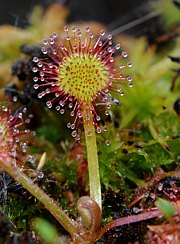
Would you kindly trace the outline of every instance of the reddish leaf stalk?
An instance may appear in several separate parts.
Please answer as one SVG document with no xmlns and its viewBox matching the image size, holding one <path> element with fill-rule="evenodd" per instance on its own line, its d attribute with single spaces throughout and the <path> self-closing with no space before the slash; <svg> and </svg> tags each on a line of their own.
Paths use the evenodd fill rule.
<svg viewBox="0 0 180 244">
<path fill-rule="evenodd" d="M 156 209 L 154 210 L 150 210 L 150 211 L 135 215 L 133 215 L 125 217 L 120 218 L 113 220 L 104 226 L 101 230 L 98 238 L 101 238 L 105 232 L 106 232 L 113 228 L 134 223 L 147 220 L 158 217 L 162 215 L 160 211 Z"/>
</svg>

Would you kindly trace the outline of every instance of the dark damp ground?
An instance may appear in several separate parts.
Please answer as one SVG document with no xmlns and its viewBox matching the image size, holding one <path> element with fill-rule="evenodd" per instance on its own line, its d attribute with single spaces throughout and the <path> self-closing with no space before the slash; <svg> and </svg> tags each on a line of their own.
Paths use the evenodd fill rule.
<svg viewBox="0 0 180 244">
<path fill-rule="evenodd" d="M 120 27 L 124 27 L 118 31 L 121 32 L 131 34 L 138 36 L 145 35 L 143 34 L 149 35 L 149 33 L 157 32 L 157 24 L 155 25 L 151 24 L 158 21 L 158 17 L 150 10 L 150 5 L 154 0 L 149 0 L 145 1 L 141 0 L 125 0 L 127 1 L 121 0 L 66 0 L 26 0 L 28 1 L 20 0 L 15 1 L 11 0 L 7 1 L 1 1 L 0 16 L 0 24 L 9 24 L 14 25 L 20 27 L 24 27 L 28 25 L 29 21 L 29 15 L 35 5 L 39 4 L 44 6 L 45 8 L 51 3 L 55 2 L 59 2 L 68 6 L 69 10 L 69 15 L 66 22 L 79 21 L 89 21 L 94 20 L 102 23 L 106 25 L 110 31 L 114 30 Z M 141 19 L 139 23 L 135 23 L 137 19 Z M 126 23 L 130 23 L 128 27 Z M 149 15 L 147 14 L 152 13 Z"/>
</svg>

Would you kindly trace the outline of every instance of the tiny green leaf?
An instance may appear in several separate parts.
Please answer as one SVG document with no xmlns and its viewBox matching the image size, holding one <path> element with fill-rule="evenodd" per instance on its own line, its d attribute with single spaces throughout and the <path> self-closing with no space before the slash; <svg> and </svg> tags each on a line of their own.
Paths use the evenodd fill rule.
<svg viewBox="0 0 180 244">
<path fill-rule="evenodd" d="M 156 205 L 158 208 L 166 218 L 169 218 L 175 215 L 176 212 L 175 209 L 171 203 L 163 199 L 160 199 L 160 198 L 156 201 Z"/>
<path fill-rule="evenodd" d="M 53 225 L 46 220 L 41 218 L 34 218 L 33 221 L 33 227 L 40 237 L 45 243 L 55 243 L 55 239 L 56 240 L 58 235 L 57 231 Z"/>
</svg>

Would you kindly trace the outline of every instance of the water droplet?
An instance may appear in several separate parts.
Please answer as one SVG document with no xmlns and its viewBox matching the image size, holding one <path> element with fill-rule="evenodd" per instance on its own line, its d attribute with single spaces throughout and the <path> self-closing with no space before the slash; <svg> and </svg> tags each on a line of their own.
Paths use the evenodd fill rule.
<svg viewBox="0 0 180 244">
<path fill-rule="evenodd" d="M 111 40 L 112 39 L 112 35 L 110 33 L 107 38 L 109 39 L 107 40 Z"/>
<path fill-rule="evenodd" d="M 85 27 L 86 32 L 89 32 L 90 31 L 90 27 L 88 26 Z"/>
<path fill-rule="evenodd" d="M 51 39 L 50 37 L 49 43 L 50 45 L 54 45 L 54 39 Z"/>
<path fill-rule="evenodd" d="M 113 48 L 112 47 L 108 47 L 107 51 L 110 53 L 112 52 Z"/>
<path fill-rule="evenodd" d="M 72 115 L 72 118 L 75 114 L 75 112 L 73 110 L 70 114 L 71 117 Z"/>
<path fill-rule="evenodd" d="M 101 133 L 101 130 L 98 126 L 96 130 L 98 132 L 96 133 Z"/>
<path fill-rule="evenodd" d="M 163 190 L 163 185 L 164 184 L 160 183 L 158 185 L 158 190 L 161 191 Z"/>
<path fill-rule="evenodd" d="M 112 100 L 115 105 L 119 106 L 121 104 L 119 100 L 115 98 L 112 99 Z"/>
<path fill-rule="evenodd" d="M 75 140 L 79 141 L 80 139 L 80 135 L 78 133 L 75 138 Z"/>
<path fill-rule="evenodd" d="M 101 36 L 104 36 L 105 35 L 105 31 L 103 30 L 101 30 L 100 33 Z"/>
<path fill-rule="evenodd" d="M 36 131 L 31 131 L 31 135 L 34 136 L 36 136 Z"/>
<path fill-rule="evenodd" d="M 26 153 L 27 149 L 27 143 L 23 142 L 25 143 L 21 143 L 20 146 L 23 153 Z"/>
<path fill-rule="evenodd" d="M 37 85 L 36 83 L 33 87 L 35 88 L 33 89 L 38 89 L 39 87 L 38 83 Z"/>
<path fill-rule="evenodd" d="M 71 123 L 67 123 L 67 128 L 71 128 Z"/>
<path fill-rule="evenodd" d="M 54 108 L 58 111 L 60 110 L 60 106 L 59 105 Z"/>
<path fill-rule="evenodd" d="M 65 110 L 64 109 L 60 109 L 60 114 L 64 114 Z"/>
<path fill-rule="evenodd" d="M 30 123 L 30 119 L 26 119 L 25 122 L 25 123 L 29 124 Z"/>
<path fill-rule="evenodd" d="M 68 107 L 71 108 L 73 107 L 73 103 L 69 103 Z"/>
<path fill-rule="evenodd" d="M 42 77 L 44 76 L 44 72 L 42 71 L 38 74 Z"/>
<path fill-rule="evenodd" d="M 128 85 L 130 88 L 133 87 L 133 83 L 131 82 L 130 81 Z"/>
<path fill-rule="evenodd" d="M 99 41 L 98 45 L 101 47 L 103 43 L 101 42 L 103 41 Z M 100 56 L 99 59 L 101 58 Z"/>
<path fill-rule="evenodd" d="M 123 91 L 119 94 L 122 96 L 124 96 L 124 92 Z"/>
<path fill-rule="evenodd" d="M 151 199 L 155 199 L 155 197 L 156 197 L 154 193 L 150 193 L 149 196 Z"/>
<path fill-rule="evenodd" d="M 40 60 L 36 57 L 34 57 L 33 60 L 33 62 L 38 63 L 39 61 Z"/>
<path fill-rule="evenodd" d="M 77 114 L 79 118 L 82 118 L 83 115 L 81 111 L 77 111 L 79 112 Z"/>
<path fill-rule="evenodd" d="M 37 178 L 38 177 L 40 179 L 44 178 L 44 174 L 42 171 L 38 172 Z"/>
<path fill-rule="evenodd" d="M 67 32 L 68 32 L 68 26 L 64 26 L 64 31 Z"/>
<path fill-rule="evenodd" d="M 138 213 L 140 212 L 140 209 L 136 207 L 133 207 L 133 212 L 137 214 Z"/>
<path fill-rule="evenodd" d="M 17 102 L 18 99 L 17 96 L 13 96 L 12 100 L 14 101 L 12 102 Z"/>
<path fill-rule="evenodd" d="M 92 134 L 93 133 L 89 130 L 87 133 L 88 136 L 91 136 Z"/>
<path fill-rule="evenodd" d="M 52 108 L 52 102 L 51 101 L 47 101 L 46 104 L 48 108 Z"/>
<path fill-rule="evenodd" d="M 130 77 L 127 77 L 127 81 L 130 82 L 132 81 L 132 77 L 128 76 Z"/>
<path fill-rule="evenodd" d="M 38 98 L 41 99 L 42 97 L 42 93 L 38 93 Z"/>
<path fill-rule="evenodd" d="M 99 121 L 101 120 L 101 117 L 97 115 L 96 116 L 96 120 Z"/>
<path fill-rule="evenodd" d="M 44 41 L 43 39 L 43 44 L 46 45 L 48 44 L 48 40 L 46 38 Z"/>
<path fill-rule="evenodd" d="M 42 47 L 41 50 L 43 54 L 47 54 L 47 51 L 45 47 Z"/>
<path fill-rule="evenodd" d="M 133 66 L 132 62 L 129 62 L 127 65 L 129 68 Z"/>
<path fill-rule="evenodd" d="M 108 140 L 106 140 L 105 143 L 108 147 L 110 145 L 110 141 Z"/>
<path fill-rule="evenodd" d="M 75 124 L 73 122 L 70 127 L 72 130 L 75 129 Z"/>
<path fill-rule="evenodd" d="M 122 88 L 118 87 L 117 90 L 117 92 L 120 92 L 118 93 L 122 92 Z"/>
<path fill-rule="evenodd" d="M 33 77 L 33 81 L 36 82 L 38 81 L 38 77 Z"/>
<path fill-rule="evenodd" d="M 57 33 L 53 33 L 53 35 L 52 35 L 54 39 L 57 38 L 58 34 L 57 36 Z"/>
<path fill-rule="evenodd" d="M 107 127 L 105 125 L 103 128 L 105 132 L 107 131 Z"/>
<path fill-rule="evenodd" d="M 40 69 L 42 67 L 42 63 L 40 62 L 38 62 L 37 65 Z"/>
<path fill-rule="evenodd" d="M 122 54 L 121 54 L 123 58 L 124 58 L 128 57 L 128 53 L 126 51 L 122 51 Z"/>
<path fill-rule="evenodd" d="M 121 71 L 124 67 L 124 65 L 122 64 L 121 65 L 120 63 L 119 68 Z"/>
<path fill-rule="evenodd" d="M 75 129 L 71 134 L 74 138 L 75 137 L 77 136 L 77 133 Z"/>
<path fill-rule="evenodd" d="M 34 164 L 36 160 L 36 158 L 35 157 L 31 155 L 27 155 L 26 160 L 32 164 Z"/>
<path fill-rule="evenodd" d="M 64 106 L 64 102 L 62 100 L 61 102 L 60 100 L 59 105 L 63 107 Z"/>
<path fill-rule="evenodd" d="M 32 70 L 35 74 L 38 70 L 38 68 L 37 67 L 33 67 Z"/>
<path fill-rule="evenodd" d="M 120 44 L 116 44 L 115 49 L 118 50 L 120 49 Z"/>
<path fill-rule="evenodd" d="M 2 111 L 7 112 L 8 110 L 8 108 L 4 106 L 2 106 Z"/>
<path fill-rule="evenodd" d="M 76 32 L 76 27 L 74 25 L 72 28 L 72 32 Z"/>
<path fill-rule="evenodd" d="M 111 108 L 111 104 L 109 103 L 107 103 L 107 109 L 110 109 Z"/>
<path fill-rule="evenodd" d="M 18 118 L 21 119 L 22 119 L 22 113 L 21 112 L 18 114 Z"/>
<path fill-rule="evenodd" d="M 50 89 L 48 88 L 46 88 L 44 94 L 45 96 L 45 94 L 49 94 L 50 93 Z"/>
</svg>

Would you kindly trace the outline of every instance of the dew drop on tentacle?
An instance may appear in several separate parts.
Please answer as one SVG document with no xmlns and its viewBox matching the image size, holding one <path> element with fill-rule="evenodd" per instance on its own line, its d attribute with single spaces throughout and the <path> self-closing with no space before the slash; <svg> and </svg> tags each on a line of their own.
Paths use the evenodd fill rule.
<svg viewBox="0 0 180 244">
<path fill-rule="evenodd" d="M 119 50 L 121 46 L 119 45 L 121 44 L 116 44 L 115 49 L 118 50 Z"/>
<path fill-rule="evenodd" d="M 21 143 L 20 146 L 23 153 L 26 153 L 27 149 L 27 143 L 23 142 L 25 143 Z"/>
<path fill-rule="evenodd" d="M 38 83 L 37 85 L 36 83 L 33 87 L 35 88 L 33 89 L 38 89 L 39 87 Z"/>
<path fill-rule="evenodd" d="M 99 135 L 101 132 L 101 128 L 99 127 L 98 126 L 96 130 Z"/>
<path fill-rule="evenodd" d="M 69 123 L 71 122 L 67 123 L 67 128 L 71 128 L 71 123 Z"/>
<path fill-rule="evenodd" d="M 88 136 L 92 136 L 92 134 L 91 130 L 88 130 L 87 134 Z"/>
<path fill-rule="evenodd" d="M 123 59 L 124 58 L 128 57 L 128 53 L 126 51 L 122 51 L 121 56 L 122 54 Z"/>
<path fill-rule="evenodd" d="M 46 38 L 44 41 L 43 39 L 43 44 L 46 45 L 48 45 L 48 40 Z"/>
<path fill-rule="evenodd" d="M 120 71 L 121 70 L 125 67 L 123 64 L 120 64 L 119 67 Z"/>
<path fill-rule="evenodd" d="M 41 171 L 39 171 L 37 177 L 40 179 L 44 178 L 44 173 Z"/>
<path fill-rule="evenodd" d="M 44 46 L 43 48 L 42 46 L 41 51 L 43 54 L 47 54 L 48 53 L 46 48 Z"/>
<path fill-rule="evenodd" d="M 101 117 L 98 115 L 96 115 L 96 120 L 99 121 L 101 120 Z"/>
<path fill-rule="evenodd" d="M 46 104 L 48 108 L 51 108 L 52 106 L 52 102 L 51 101 L 47 101 Z"/>
<path fill-rule="evenodd" d="M 127 65 L 130 69 L 133 65 L 132 62 L 128 62 L 130 63 L 127 63 Z"/>
<path fill-rule="evenodd" d="M 64 109 L 60 109 L 60 114 L 64 114 L 65 110 Z"/>
<path fill-rule="evenodd" d="M 39 61 L 40 60 L 36 57 L 34 57 L 33 60 L 33 62 L 38 63 Z"/>
<path fill-rule="evenodd" d="M 80 139 L 80 135 L 78 133 L 75 138 L 75 140 L 79 141 Z"/>
<path fill-rule="evenodd" d="M 100 36 L 104 36 L 105 35 L 105 31 L 103 30 L 100 31 Z"/>
<path fill-rule="evenodd" d="M 73 122 L 70 127 L 73 131 L 75 128 L 75 124 Z"/>
<path fill-rule="evenodd" d="M 37 67 L 33 67 L 32 70 L 34 73 L 38 72 L 38 68 Z"/>
<path fill-rule="evenodd" d="M 110 141 L 108 140 L 106 140 L 105 143 L 108 147 L 110 145 Z"/>
<path fill-rule="evenodd" d="M 38 77 L 33 77 L 33 81 L 36 82 L 38 81 Z"/>
<path fill-rule="evenodd" d="M 78 136 L 77 135 L 77 131 L 75 130 L 73 131 L 72 131 L 71 135 L 74 137 Z"/>
</svg>

